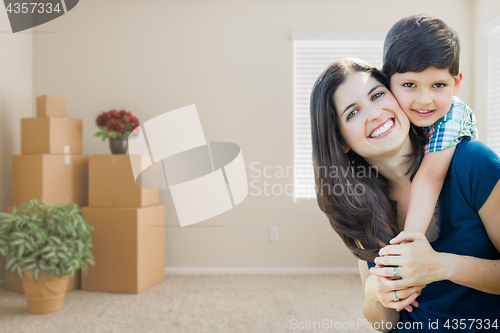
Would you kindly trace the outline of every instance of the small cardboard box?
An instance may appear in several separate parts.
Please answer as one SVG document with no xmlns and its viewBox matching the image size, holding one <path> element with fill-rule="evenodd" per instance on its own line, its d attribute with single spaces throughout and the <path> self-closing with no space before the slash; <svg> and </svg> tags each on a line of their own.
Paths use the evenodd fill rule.
<svg viewBox="0 0 500 333">
<path fill-rule="evenodd" d="M 109 208 L 87 207 L 83 208 L 87 221 L 94 226 L 95 230 L 92 234 L 93 251 L 95 266 L 89 266 L 87 275 L 82 276 L 82 290 L 127 293 L 139 293 L 165 280 L 165 205 L 157 205 L 147 207 L 135 208 Z"/>
<path fill-rule="evenodd" d="M 51 117 L 38 117 L 34 118 L 21 118 L 21 154 L 71 154 L 78 155 L 82 154 L 82 121 L 78 119 Z"/>
<path fill-rule="evenodd" d="M 55 96 L 43 95 L 37 97 L 36 101 L 37 117 L 66 117 L 66 109 L 65 98 L 60 96 Z"/>
<path fill-rule="evenodd" d="M 152 189 L 142 188 L 136 185 L 129 155 L 91 155 L 89 158 L 89 206 L 94 207 L 143 207 L 153 205 L 159 204 L 159 189 Z M 139 162 L 141 156 L 137 155 Z M 132 154 L 132 158 L 136 157 Z"/>
<path fill-rule="evenodd" d="M 12 201 L 13 205 L 30 202 L 31 198 L 42 199 L 48 204 L 62 204 L 75 203 L 81 206 L 86 206 L 88 199 L 88 156 L 78 155 L 48 155 L 14 155 L 12 162 Z"/>
<path fill-rule="evenodd" d="M 4 289 L 8 291 L 12 291 L 22 293 L 24 293 L 22 281 L 20 278 L 6 270 L 5 272 L 5 276 Z M 70 278 L 68 282 L 67 291 L 69 291 L 81 288 L 81 270 L 76 270 L 74 276 Z M 6 207 L 5 211 L 8 213 L 12 213 L 13 207 Z"/>
</svg>

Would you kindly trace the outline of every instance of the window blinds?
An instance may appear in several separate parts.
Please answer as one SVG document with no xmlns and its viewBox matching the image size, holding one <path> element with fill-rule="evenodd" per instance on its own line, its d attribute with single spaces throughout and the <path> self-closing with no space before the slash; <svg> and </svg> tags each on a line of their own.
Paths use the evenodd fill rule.
<svg viewBox="0 0 500 333">
<path fill-rule="evenodd" d="M 294 76 L 294 200 L 301 199 L 315 199 L 316 195 L 312 159 L 311 127 L 309 106 L 311 91 L 316 80 L 330 62 L 347 57 L 353 57 L 362 59 L 380 68 L 382 64 L 383 41 L 385 37 L 385 33 L 293 33 L 294 59 L 293 64 Z"/>
<path fill-rule="evenodd" d="M 500 75 L 500 62 L 498 56 L 500 53 L 500 23 L 494 29 L 490 30 L 489 35 L 488 70 L 489 74 L 488 85 L 488 144 L 490 148 L 500 155 L 500 83 L 498 79 Z"/>
</svg>

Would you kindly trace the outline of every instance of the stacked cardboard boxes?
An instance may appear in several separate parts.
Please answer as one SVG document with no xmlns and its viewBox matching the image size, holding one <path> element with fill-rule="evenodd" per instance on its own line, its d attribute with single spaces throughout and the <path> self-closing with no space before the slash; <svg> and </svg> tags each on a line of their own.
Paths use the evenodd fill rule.
<svg viewBox="0 0 500 333">
<path fill-rule="evenodd" d="M 88 197 L 88 157 L 82 155 L 82 120 L 65 118 L 65 101 L 64 97 L 44 95 L 37 97 L 37 117 L 21 119 L 21 155 L 13 155 L 12 166 L 12 197 L 13 205 L 29 202 L 31 198 L 42 199 L 48 204 L 62 204 L 75 203 L 81 206 L 86 206 Z M 7 271 L 4 286 L 6 290 L 23 292 L 22 280 Z M 80 272 L 78 271 L 68 283 L 68 290 L 80 289 Z"/>
<path fill-rule="evenodd" d="M 159 204 L 159 189 L 145 189 L 136 185 L 131 165 L 131 159 L 137 158 L 139 164 L 142 160 L 140 156 L 118 155 L 91 155 L 89 159 L 89 207 L 83 208 L 87 221 L 93 225 L 95 229 L 93 233 L 93 250 L 95 266 L 89 266 L 88 274 L 82 277 L 82 290 L 128 293 L 138 293 L 165 280 L 165 207 Z"/>
</svg>

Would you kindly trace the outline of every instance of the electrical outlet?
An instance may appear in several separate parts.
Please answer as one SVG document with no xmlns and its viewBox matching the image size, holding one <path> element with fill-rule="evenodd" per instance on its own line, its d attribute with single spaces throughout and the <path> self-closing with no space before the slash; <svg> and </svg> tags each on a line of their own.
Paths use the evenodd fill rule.
<svg viewBox="0 0 500 333">
<path fill-rule="evenodd" d="M 274 227 L 271 227 L 270 230 L 270 241 L 277 242 L 278 240 L 278 228 Z"/>
</svg>

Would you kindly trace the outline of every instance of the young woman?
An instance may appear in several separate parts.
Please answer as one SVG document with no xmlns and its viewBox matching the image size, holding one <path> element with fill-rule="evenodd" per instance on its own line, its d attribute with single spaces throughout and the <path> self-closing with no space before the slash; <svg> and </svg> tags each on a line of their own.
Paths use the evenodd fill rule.
<svg viewBox="0 0 500 333">
<path fill-rule="evenodd" d="M 363 311 L 366 318 L 382 331 L 435 331 L 454 329 L 473 331 L 500 329 L 500 175 L 500 158 L 492 151 L 478 140 L 464 140 L 457 147 L 440 195 L 437 219 L 428 229 L 426 235 L 403 233 L 396 239 L 392 239 L 403 229 L 408 205 L 411 181 L 422 159 L 426 136 L 420 128 L 412 126 L 388 88 L 389 84 L 383 75 L 371 65 L 356 59 L 344 59 L 333 63 L 320 75 L 312 91 L 311 108 L 313 154 L 319 208 L 328 216 L 332 226 L 348 247 L 360 260 L 359 268 L 365 292 Z M 376 167 L 379 173 L 365 171 Z"/>
</svg>

